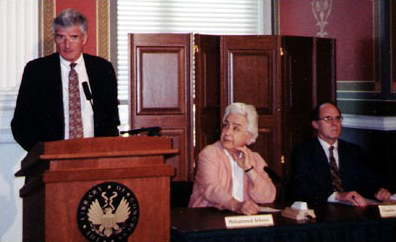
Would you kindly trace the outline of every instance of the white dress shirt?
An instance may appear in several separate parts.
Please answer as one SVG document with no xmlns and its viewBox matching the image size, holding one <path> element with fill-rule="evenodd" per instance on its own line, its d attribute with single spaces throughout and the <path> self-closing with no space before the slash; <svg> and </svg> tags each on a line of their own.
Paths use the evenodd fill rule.
<svg viewBox="0 0 396 242">
<path fill-rule="evenodd" d="M 232 188 L 232 197 L 240 202 L 244 201 L 243 193 L 244 185 L 244 170 L 240 167 L 239 166 L 232 156 L 230 155 L 228 151 L 224 149 L 224 151 L 228 157 L 229 162 L 231 167 L 232 175 L 232 183 L 233 181 Z"/>
<path fill-rule="evenodd" d="M 339 168 L 339 161 L 338 144 L 338 140 L 332 145 L 331 145 L 319 138 L 318 138 L 320 143 L 326 154 L 326 155 L 328 162 L 330 162 L 329 157 L 329 150 L 330 146 L 332 146 L 334 147 L 333 152 L 334 157 L 338 168 Z M 328 197 L 327 201 L 332 202 L 336 201 L 335 197 L 337 193 L 338 192 L 334 192 Z"/>
<path fill-rule="evenodd" d="M 328 143 L 324 141 L 319 138 L 318 138 L 321 145 L 325 152 L 329 163 L 330 163 L 329 156 L 329 148 L 332 146 L 334 147 L 333 152 L 334 157 L 338 168 L 339 166 L 339 162 L 338 145 L 338 140 L 332 145 L 328 144 Z"/>
<path fill-rule="evenodd" d="M 93 110 L 90 102 L 86 99 L 83 88 L 81 83 L 86 82 L 89 84 L 88 77 L 83 56 L 81 55 L 75 63 L 76 63 L 75 69 L 78 75 L 80 96 L 81 104 L 81 108 L 83 127 L 83 134 L 85 138 L 90 137 L 94 137 L 94 129 Z M 65 139 L 69 139 L 69 92 L 68 87 L 69 77 L 69 73 L 71 69 L 70 65 L 71 63 L 60 56 L 61 70 L 62 86 L 63 98 L 63 102 L 65 122 Z"/>
</svg>

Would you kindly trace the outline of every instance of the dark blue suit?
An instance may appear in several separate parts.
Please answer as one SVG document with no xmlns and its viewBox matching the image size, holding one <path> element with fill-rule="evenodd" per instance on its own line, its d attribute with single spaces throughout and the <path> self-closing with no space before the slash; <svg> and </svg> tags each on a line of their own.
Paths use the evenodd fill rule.
<svg viewBox="0 0 396 242">
<path fill-rule="evenodd" d="M 25 67 L 17 100 L 15 112 L 11 125 L 12 131 L 15 139 L 25 150 L 29 151 L 36 143 L 50 141 L 63 140 L 65 136 L 63 101 L 60 59 L 58 52 L 51 55 L 31 61 Z M 119 122 L 117 92 L 117 82 L 114 69 L 111 63 L 104 59 L 99 57 L 83 54 L 85 64 L 91 89 L 94 106 L 94 136 L 117 136 Z"/>
<path fill-rule="evenodd" d="M 314 203 L 322 203 L 326 202 L 328 197 L 333 193 L 332 182 L 329 163 L 325 153 L 317 138 L 316 138 L 301 145 L 292 151 L 291 174 L 288 186 L 291 198 L 294 201 L 299 200 Z M 366 167 L 362 150 L 357 145 L 338 139 L 339 166 L 339 171 L 343 185 L 344 191 L 356 191 L 363 196 L 369 198 L 373 198 L 375 194 L 380 188 L 379 182 L 372 173 Z"/>
</svg>

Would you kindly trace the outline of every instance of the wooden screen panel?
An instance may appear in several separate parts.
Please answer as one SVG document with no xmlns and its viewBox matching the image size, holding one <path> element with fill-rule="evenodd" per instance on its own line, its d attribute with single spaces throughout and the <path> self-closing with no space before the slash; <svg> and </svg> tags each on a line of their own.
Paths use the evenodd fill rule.
<svg viewBox="0 0 396 242">
<path fill-rule="evenodd" d="M 227 105 L 233 102 L 244 102 L 254 105 L 259 113 L 263 115 L 274 115 L 276 102 L 274 102 L 276 94 L 276 74 L 277 58 L 276 53 L 278 45 L 277 38 L 273 36 L 222 36 L 221 41 L 221 61 L 222 69 L 221 74 L 222 90 L 222 114 Z"/>
<path fill-rule="evenodd" d="M 275 159 L 273 149 L 274 151 L 274 142 L 271 142 L 276 138 L 275 136 L 276 132 L 274 132 L 274 129 L 270 128 L 259 128 L 259 135 L 256 141 L 256 142 L 251 145 L 250 146 L 251 149 L 257 151 L 266 162 L 271 168 L 272 169 L 274 169 L 275 163 L 274 165 L 272 161 Z"/>
<path fill-rule="evenodd" d="M 147 48 L 137 47 L 138 57 L 137 61 L 140 68 L 141 68 L 137 74 L 137 85 L 138 97 L 137 95 L 138 106 L 137 114 L 139 115 L 149 114 L 154 112 L 164 114 L 182 114 L 185 108 L 183 96 L 182 97 L 183 90 L 178 90 L 183 87 L 185 79 L 183 66 L 180 66 L 180 63 L 185 63 L 184 58 L 185 54 L 184 49 L 180 48 L 165 47 L 161 48 Z"/>
<path fill-rule="evenodd" d="M 130 34 L 130 56 L 131 67 L 130 128 L 136 128 L 154 126 L 160 126 L 162 129 L 162 134 L 173 138 L 173 142 L 174 148 L 180 149 L 180 154 L 166 161 L 176 167 L 176 176 L 173 180 L 190 180 L 192 174 L 191 170 L 192 156 L 192 110 L 191 106 L 192 100 L 190 61 L 191 52 L 190 47 L 191 36 L 188 34 Z"/>
<path fill-rule="evenodd" d="M 178 147 L 181 151 L 185 151 L 187 149 L 185 145 L 189 143 L 185 140 L 186 136 L 186 130 L 184 129 L 163 129 L 161 133 L 162 133 L 163 136 L 171 137 L 172 139 L 172 143 L 174 147 Z M 187 174 L 183 173 L 186 171 L 187 167 L 185 166 L 189 165 L 181 160 L 179 156 L 173 156 L 171 157 L 166 159 L 166 164 L 172 165 L 173 167 L 177 167 L 176 172 L 176 180 L 187 175 Z M 183 153 L 181 156 L 186 156 L 188 155 Z"/>
<path fill-rule="evenodd" d="M 230 67 L 231 67 L 229 79 L 229 95 L 232 103 L 241 101 L 247 103 L 252 104 L 259 109 L 258 111 L 262 114 L 273 114 L 273 83 L 271 67 L 272 61 L 272 51 L 248 50 L 235 50 L 230 53 Z"/>
<path fill-rule="evenodd" d="M 296 145 L 310 138 L 312 134 L 312 130 L 310 118 L 311 110 L 316 104 L 317 95 L 313 85 L 316 81 L 316 59 L 315 42 L 314 38 L 306 37 L 294 37 L 286 36 L 282 38 L 283 57 L 284 61 L 282 75 L 282 79 L 284 83 L 283 107 L 285 115 L 284 121 L 283 140 L 286 169 L 288 168 L 291 149 Z M 322 60 L 327 63 L 329 61 Z M 319 74 L 322 76 L 325 74 Z"/>
<path fill-rule="evenodd" d="M 256 107 L 259 117 L 259 136 L 255 144 L 251 146 L 252 150 L 259 152 L 265 159 L 270 167 L 280 174 L 282 169 L 280 162 L 282 143 L 280 138 L 281 134 L 281 122 L 280 77 L 280 57 L 279 53 L 280 43 L 280 38 L 276 36 L 221 36 L 221 71 L 220 75 L 221 85 L 221 112 L 224 113 L 226 106 L 233 102 L 242 102 L 254 105 Z"/>
<path fill-rule="evenodd" d="M 196 126 L 196 136 L 195 159 L 196 161 L 199 152 L 207 145 L 213 143 L 219 139 L 220 135 L 220 127 L 221 123 L 220 110 L 220 83 L 219 79 L 220 73 L 220 51 L 219 47 L 220 37 L 212 35 L 201 35 L 197 34 L 195 38 L 195 104 L 196 110 L 195 114 Z"/>
<path fill-rule="evenodd" d="M 314 78 L 313 74 L 314 68 L 313 62 L 314 54 L 314 49 L 312 38 L 304 37 L 282 37 L 282 46 L 284 53 L 283 80 L 286 85 L 283 98 L 285 98 L 284 107 L 286 114 L 298 112 L 301 113 L 301 110 L 306 110 L 310 111 L 313 105 L 314 100 L 313 93 L 317 93 L 312 91 Z"/>
<path fill-rule="evenodd" d="M 312 106 L 315 106 L 319 103 L 327 101 L 331 101 L 335 102 L 336 98 L 335 96 L 336 90 L 335 79 L 336 81 L 336 70 L 335 72 L 336 64 L 335 56 L 336 50 L 336 40 L 334 39 L 314 38 L 315 43 L 316 59 L 315 65 L 316 69 L 315 74 L 316 72 L 316 88 L 312 90 L 315 91 L 316 103 Z"/>
<path fill-rule="evenodd" d="M 284 116 L 282 137 L 283 141 L 283 150 L 284 164 L 283 175 L 288 175 L 290 168 L 290 164 L 291 150 L 297 145 L 310 137 L 312 133 L 312 129 L 310 119 L 312 107 L 316 104 L 316 92 L 313 87 L 316 80 L 315 72 L 316 68 L 315 64 L 316 56 L 314 38 L 306 37 L 298 37 L 284 36 L 282 39 L 283 57 L 284 63 L 282 67 L 282 79 L 284 83 L 284 95 L 282 95 L 283 101 Z"/>
<path fill-rule="evenodd" d="M 390 45 L 391 51 L 391 71 L 392 89 L 392 93 L 396 93 L 396 3 L 393 1 L 391 1 L 390 13 L 391 15 L 390 20 L 391 18 L 390 30 L 391 34 L 390 35 L 390 39 L 391 47 Z"/>
<path fill-rule="evenodd" d="M 310 118 L 312 109 L 320 102 L 329 101 L 335 101 L 335 40 L 331 39 L 303 37 L 298 37 L 284 36 L 282 39 L 282 46 L 284 54 L 283 76 L 284 86 L 284 95 L 281 96 L 284 98 L 285 124 L 285 129 L 284 133 L 288 134 L 293 133 L 295 138 L 292 143 L 287 137 L 283 139 L 289 143 L 290 147 L 285 146 L 286 157 L 289 157 L 288 151 L 294 146 L 312 136 L 312 130 Z"/>
<path fill-rule="evenodd" d="M 282 138 L 283 142 L 283 154 L 285 163 L 284 172 L 286 176 L 290 169 L 290 161 L 291 151 L 294 147 L 313 136 L 313 130 L 310 119 L 312 110 L 319 102 L 335 100 L 335 40 L 331 39 L 305 37 L 283 36 L 282 41 L 283 56 L 282 77 L 284 90 L 282 95 L 284 112 Z"/>
</svg>

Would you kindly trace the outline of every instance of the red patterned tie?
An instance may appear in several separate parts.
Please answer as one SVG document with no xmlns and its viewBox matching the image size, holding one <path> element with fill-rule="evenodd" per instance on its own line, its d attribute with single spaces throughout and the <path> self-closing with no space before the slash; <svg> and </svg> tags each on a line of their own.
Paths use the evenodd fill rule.
<svg viewBox="0 0 396 242">
<path fill-rule="evenodd" d="M 70 64 L 71 69 L 69 75 L 69 137 L 70 139 L 77 138 L 82 138 L 83 136 L 83 129 L 81 111 L 81 105 L 79 89 L 78 75 L 75 69 L 73 68 L 78 64 L 74 63 Z"/>
<path fill-rule="evenodd" d="M 332 180 L 332 184 L 335 191 L 341 192 L 343 191 L 342 182 L 339 174 L 338 169 L 333 153 L 334 146 L 330 146 L 329 149 L 329 157 L 330 165 Z"/>
</svg>

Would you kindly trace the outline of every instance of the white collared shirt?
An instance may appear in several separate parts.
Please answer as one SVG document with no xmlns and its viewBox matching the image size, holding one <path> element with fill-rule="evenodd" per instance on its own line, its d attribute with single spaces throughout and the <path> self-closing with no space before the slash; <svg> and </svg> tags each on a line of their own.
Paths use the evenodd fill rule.
<svg viewBox="0 0 396 242">
<path fill-rule="evenodd" d="M 329 144 L 318 137 L 318 139 L 320 143 L 326 154 L 327 159 L 330 164 L 329 155 L 329 150 L 330 146 L 334 146 L 333 153 L 337 166 L 339 167 L 339 162 L 338 145 L 338 140 L 332 145 Z M 328 198 L 327 201 L 331 202 L 335 202 L 336 201 L 335 197 L 337 192 L 333 192 Z"/>
<path fill-rule="evenodd" d="M 244 171 L 237 163 L 227 150 L 223 149 L 228 158 L 231 167 L 232 175 L 232 197 L 240 202 L 244 202 Z"/>
<path fill-rule="evenodd" d="M 333 152 L 334 157 L 338 168 L 339 166 L 339 162 L 338 145 L 338 140 L 332 145 L 328 144 L 328 143 L 319 138 L 318 138 L 321 145 L 325 152 L 328 161 L 330 164 L 329 155 L 329 148 L 332 146 L 334 147 Z"/>
<path fill-rule="evenodd" d="M 85 82 L 89 83 L 87 73 L 83 56 L 81 55 L 77 60 L 75 69 L 78 75 L 81 106 L 82 117 L 84 136 L 85 138 L 90 137 L 94 137 L 94 129 L 93 110 L 90 102 L 86 99 L 83 88 L 81 83 Z M 61 70 L 62 86 L 63 98 L 63 102 L 65 122 L 65 139 L 69 139 L 69 94 L 68 87 L 69 73 L 71 69 L 70 65 L 71 63 L 60 56 Z"/>
</svg>

